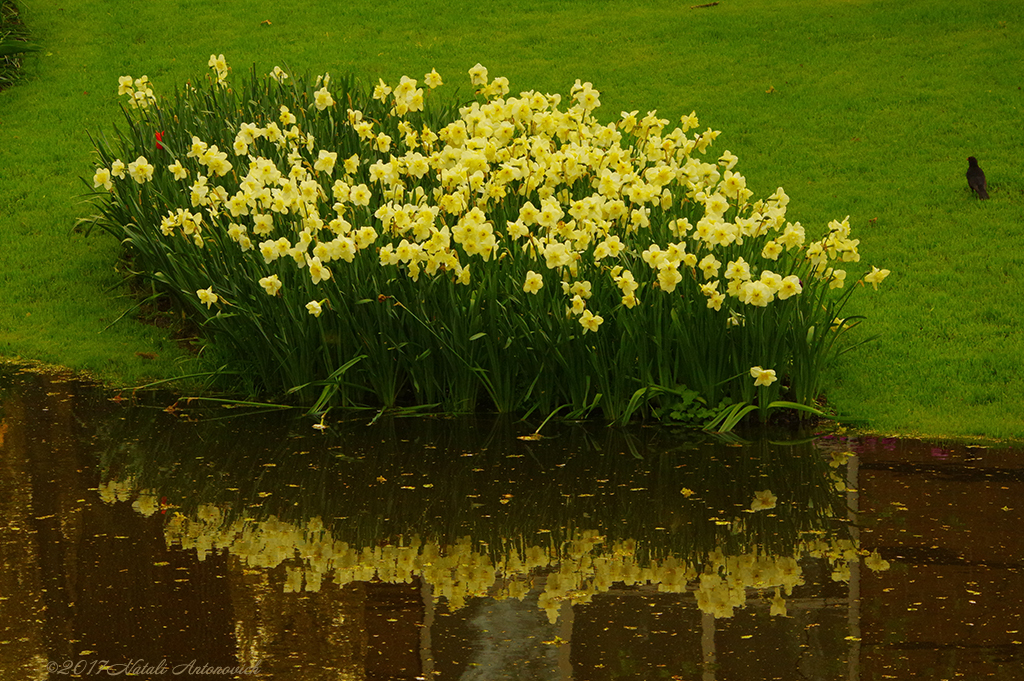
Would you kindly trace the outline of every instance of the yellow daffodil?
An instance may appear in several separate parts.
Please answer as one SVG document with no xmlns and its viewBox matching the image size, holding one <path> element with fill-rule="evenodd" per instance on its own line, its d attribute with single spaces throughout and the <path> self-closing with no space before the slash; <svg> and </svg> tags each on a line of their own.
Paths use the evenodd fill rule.
<svg viewBox="0 0 1024 681">
<path fill-rule="evenodd" d="M 319 317 L 322 312 L 322 307 L 320 302 L 316 301 L 309 301 L 305 307 L 309 314 L 315 317 Z"/>
<path fill-rule="evenodd" d="M 745 281 L 741 287 L 739 297 L 741 302 L 754 306 L 761 307 L 766 307 L 773 299 L 773 295 L 770 288 L 763 281 Z"/>
<path fill-rule="evenodd" d="M 668 261 L 658 268 L 658 284 L 662 291 L 666 293 L 672 293 L 675 289 L 678 283 L 682 280 L 682 276 L 677 267 L 678 263 L 673 263 L 672 261 Z"/>
<path fill-rule="evenodd" d="M 750 376 L 755 379 L 755 386 L 769 386 L 777 380 L 775 369 L 763 369 L 759 366 L 755 366 L 750 369 Z"/>
<path fill-rule="evenodd" d="M 710 294 L 707 301 L 707 308 L 719 311 L 726 298 L 725 294 L 716 291 Z"/>
<path fill-rule="evenodd" d="M 594 314 L 589 310 L 584 310 L 579 319 L 579 322 L 583 328 L 584 333 L 591 332 L 597 332 L 599 327 L 604 321 L 603 317 Z"/>
<path fill-rule="evenodd" d="M 313 284 L 318 284 L 331 278 L 331 272 L 321 261 L 318 257 L 312 257 L 305 255 L 305 261 L 309 268 L 309 274 Z"/>
<path fill-rule="evenodd" d="M 783 250 L 782 246 L 774 240 L 770 240 L 764 244 L 761 254 L 763 258 L 771 260 L 777 260 Z"/>
<path fill-rule="evenodd" d="M 213 291 L 212 286 L 206 289 L 195 290 L 200 302 L 206 305 L 208 309 L 215 303 L 217 303 L 219 299 L 217 295 Z"/>
<path fill-rule="evenodd" d="M 760 282 L 767 286 L 771 295 L 775 295 L 781 290 L 783 283 L 783 279 L 780 275 L 768 270 L 762 270 L 760 277 Z"/>
<path fill-rule="evenodd" d="M 373 93 L 373 98 L 380 101 L 385 101 L 390 93 L 392 92 L 392 88 L 385 83 L 383 79 L 379 79 L 378 84 L 374 86 Z"/>
<path fill-rule="evenodd" d="M 537 294 L 543 286 L 543 276 L 531 270 L 527 272 L 523 288 L 526 293 Z"/>
<path fill-rule="evenodd" d="M 735 280 L 744 281 L 750 279 L 750 268 L 743 258 L 739 258 L 728 263 L 725 273 L 725 277 L 730 280 Z"/>
<path fill-rule="evenodd" d="M 334 106 L 335 102 L 331 94 L 326 86 L 314 92 L 314 103 L 317 109 L 321 111 Z"/>
<path fill-rule="evenodd" d="M 864 276 L 864 281 L 872 285 L 875 290 L 877 290 L 878 286 L 891 272 L 887 269 L 880 269 L 873 266 L 872 271 Z"/>
<path fill-rule="evenodd" d="M 168 170 L 173 174 L 175 180 L 184 180 L 188 175 L 188 171 L 181 165 L 180 161 L 176 159 L 173 163 L 168 166 Z"/>
<path fill-rule="evenodd" d="M 270 234 L 273 230 L 273 217 L 269 214 L 253 214 L 253 232 L 258 235 L 263 236 Z"/>
<path fill-rule="evenodd" d="M 119 77 L 118 81 L 119 85 L 117 94 L 121 96 L 129 94 L 133 91 L 133 78 L 129 75 Z"/>
<path fill-rule="evenodd" d="M 139 156 L 136 160 L 128 164 L 128 171 L 133 180 L 139 184 L 143 184 L 153 178 L 154 166 L 150 164 L 144 156 Z"/>
<path fill-rule="evenodd" d="M 478 63 L 469 70 L 470 79 L 473 86 L 485 86 L 489 80 L 487 79 L 488 73 L 487 68 Z"/>
<path fill-rule="evenodd" d="M 259 283 L 264 289 L 268 295 L 273 296 L 279 292 L 282 286 L 282 283 L 277 274 L 274 274 L 260 279 Z"/>
<path fill-rule="evenodd" d="M 93 179 L 95 188 L 104 187 L 107 191 L 111 191 L 113 187 L 110 170 L 106 168 L 97 168 L 94 174 L 94 178 Z"/>
<path fill-rule="evenodd" d="M 832 270 L 826 273 L 826 275 L 829 279 L 829 289 L 843 288 L 846 275 L 846 270 L 834 269 L 829 268 Z"/>
<path fill-rule="evenodd" d="M 436 69 L 432 69 L 432 71 L 424 76 L 424 82 L 430 89 L 434 89 L 442 85 L 442 81 L 441 76 L 437 73 Z"/>
<path fill-rule="evenodd" d="M 372 195 L 368 187 L 364 184 L 360 184 L 351 188 L 350 199 L 353 204 L 359 206 L 368 206 Z"/>
<path fill-rule="evenodd" d="M 715 279 L 718 275 L 719 270 L 722 264 L 715 256 L 710 254 L 706 256 L 699 262 L 698 267 L 701 269 L 705 279 Z"/>
<path fill-rule="evenodd" d="M 782 279 L 777 295 L 779 299 L 784 300 L 798 294 L 802 293 L 802 285 L 799 279 L 796 275 L 788 275 Z"/>
</svg>

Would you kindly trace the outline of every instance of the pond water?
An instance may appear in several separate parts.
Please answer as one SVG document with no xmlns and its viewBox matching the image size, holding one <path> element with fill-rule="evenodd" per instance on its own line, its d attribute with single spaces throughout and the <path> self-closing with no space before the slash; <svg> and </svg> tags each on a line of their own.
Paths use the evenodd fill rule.
<svg viewBox="0 0 1024 681">
<path fill-rule="evenodd" d="M 502 419 L 380 418 L 371 413 L 318 422 L 286 412 L 256 414 L 157 395 L 115 394 L 68 377 L 0 365 L 0 679 L 132 678 L 672 680 L 849 679 L 1024 679 L 1024 452 L 1014 450 L 836 435 L 747 441 L 655 428 L 612 429 L 572 423 L 531 424 Z"/>
</svg>

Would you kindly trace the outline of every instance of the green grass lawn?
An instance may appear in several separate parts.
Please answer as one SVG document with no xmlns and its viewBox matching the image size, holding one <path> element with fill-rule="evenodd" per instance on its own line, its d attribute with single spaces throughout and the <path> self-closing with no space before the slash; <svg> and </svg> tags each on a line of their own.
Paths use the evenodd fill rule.
<svg viewBox="0 0 1024 681">
<path fill-rule="evenodd" d="M 198 371 L 202 363 L 169 340 L 164 331 L 138 322 L 115 267 L 119 245 L 109 236 L 73 232 L 74 220 L 91 212 L 79 199 L 94 168 L 89 135 L 108 133 L 118 121 L 117 77 L 147 74 L 160 95 L 205 72 L 210 53 L 224 54 L 235 69 L 354 72 L 368 81 L 418 78 L 435 67 L 449 84 L 468 84 L 467 70 L 478 62 L 511 80 L 512 89 L 566 93 L 577 77 L 599 88 L 605 120 L 623 111 L 656 109 L 669 120 L 695 109 L 703 124 L 722 131 L 715 148 L 736 153 L 749 186 L 761 197 L 781 184 L 792 198 L 788 217 L 815 231 L 848 214 L 864 260 L 894 272 L 878 291 L 857 292 L 849 310 L 869 317 L 863 333 L 879 339 L 845 356 L 829 381 L 828 400 L 842 413 L 891 434 L 1024 439 L 1022 322 L 1024 183 L 1019 153 L 1023 146 L 1024 6 L 1015 1 L 911 0 L 902 3 L 837 0 L 723 0 L 715 7 L 628 2 L 417 3 L 306 3 L 302 9 L 270 2 L 151 1 L 51 3 L 33 0 L 22 3 L 22 18 L 41 51 L 26 57 L 24 81 L 0 95 L 0 354 L 61 364 L 128 385 Z M 988 176 L 991 199 L 981 203 L 968 190 L 964 176 L 967 155 L 976 155 Z"/>
</svg>

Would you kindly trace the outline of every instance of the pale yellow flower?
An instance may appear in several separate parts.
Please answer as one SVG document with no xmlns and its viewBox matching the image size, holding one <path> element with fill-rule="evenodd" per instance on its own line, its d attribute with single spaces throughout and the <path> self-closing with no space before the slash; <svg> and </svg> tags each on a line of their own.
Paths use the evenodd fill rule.
<svg viewBox="0 0 1024 681">
<path fill-rule="evenodd" d="M 128 164 L 128 171 L 131 177 L 139 184 L 143 184 L 153 178 L 154 166 L 148 162 L 144 156 L 140 156 L 134 161 Z"/>
<path fill-rule="evenodd" d="M 523 288 L 524 291 L 535 295 L 543 286 L 543 276 L 531 270 L 527 272 Z"/>
<path fill-rule="evenodd" d="M 583 328 L 584 332 L 597 332 L 599 327 L 604 322 L 603 317 L 594 314 L 589 310 L 585 310 L 579 319 L 579 322 Z"/>
<path fill-rule="evenodd" d="M 760 281 L 768 287 L 772 295 L 774 295 L 778 293 L 782 287 L 783 279 L 780 275 L 767 270 L 762 270 L 760 277 Z"/>
<path fill-rule="evenodd" d="M 108 191 L 112 190 L 111 171 L 106 168 L 97 168 L 94 174 L 94 187 L 98 189 L 101 185 Z"/>
<path fill-rule="evenodd" d="M 750 376 L 755 379 L 755 386 L 769 386 L 777 380 L 775 369 L 763 369 L 759 366 L 755 366 L 750 369 Z"/>
<path fill-rule="evenodd" d="M 373 94 L 373 98 L 380 101 L 384 101 L 392 91 L 392 88 L 385 83 L 382 79 L 379 79 L 378 84 L 374 86 Z"/>
<path fill-rule="evenodd" d="M 314 93 L 314 104 L 319 111 L 322 111 L 330 107 L 334 106 L 335 102 L 331 94 L 325 85 L 324 87 Z"/>
<path fill-rule="evenodd" d="M 118 95 L 121 96 L 132 93 L 133 89 L 133 78 L 129 75 L 119 77 L 118 82 L 119 82 Z"/>
<path fill-rule="evenodd" d="M 260 279 L 259 283 L 264 289 L 268 295 L 274 296 L 281 289 L 282 285 L 277 274 L 274 274 Z"/>
<path fill-rule="evenodd" d="M 674 291 L 677 285 L 682 279 L 682 274 L 678 271 L 677 264 L 670 261 L 659 267 L 658 276 L 659 285 L 663 292 L 670 293 Z"/>
<path fill-rule="evenodd" d="M 258 235 L 263 236 L 269 234 L 273 231 L 273 217 L 269 214 L 253 214 L 253 224 L 254 222 L 253 232 Z"/>
<path fill-rule="evenodd" d="M 722 263 L 718 260 L 713 255 L 709 254 L 702 259 L 697 265 L 701 269 L 705 279 L 713 279 L 718 276 L 718 273 Z"/>
<path fill-rule="evenodd" d="M 487 68 L 478 63 L 468 71 L 469 73 L 472 85 L 477 86 L 485 86 L 489 80 L 487 79 L 488 73 Z"/>
<path fill-rule="evenodd" d="M 719 159 L 718 164 L 728 170 L 732 170 L 738 161 L 738 157 L 733 154 L 727 149 Z"/>
<path fill-rule="evenodd" d="M 350 199 L 353 204 L 359 206 L 368 206 L 370 202 L 372 195 L 368 187 L 364 184 L 360 184 L 351 188 L 350 195 Z"/>
<path fill-rule="evenodd" d="M 318 257 L 311 257 L 306 254 L 305 259 L 308 266 L 311 279 L 313 284 L 318 284 L 331 278 L 331 271 L 324 265 Z"/>
<path fill-rule="evenodd" d="M 796 275 L 789 275 L 783 279 L 777 292 L 777 295 L 780 300 L 784 300 L 789 298 L 802 292 L 802 286 L 799 279 Z"/>
<path fill-rule="evenodd" d="M 213 291 L 212 286 L 206 289 L 196 290 L 196 293 L 201 302 L 206 305 L 209 309 L 213 304 L 218 302 L 219 298 Z"/>
<path fill-rule="evenodd" d="M 592 293 L 592 285 L 590 281 L 584 281 L 578 281 L 574 282 L 570 285 L 569 290 L 572 294 L 581 296 L 585 300 L 591 299 Z"/>
<path fill-rule="evenodd" d="M 761 255 L 764 259 L 777 260 L 783 249 L 781 245 L 774 240 L 770 240 L 764 244 Z"/>
<path fill-rule="evenodd" d="M 719 311 L 726 298 L 725 294 L 715 291 L 708 297 L 707 308 Z"/>
<path fill-rule="evenodd" d="M 176 160 L 168 166 L 168 170 L 173 174 L 175 180 L 184 180 L 188 175 L 188 171 L 181 165 L 180 160 Z"/>
<path fill-rule="evenodd" d="M 442 81 L 441 76 L 437 73 L 436 69 L 432 69 L 432 71 L 424 76 L 424 82 L 430 89 L 434 89 L 442 85 Z"/>
<path fill-rule="evenodd" d="M 829 277 L 829 289 L 843 288 L 847 272 L 839 269 L 833 269 L 825 274 Z"/>
<path fill-rule="evenodd" d="M 315 317 L 319 317 L 322 312 L 322 307 L 320 303 L 316 301 L 310 301 L 305 306 L 309 314 Z"/>
<path fill-rule="evenodd" d="M 749 265 L 742 257 L 728 263 L 725 273 L 725 278 L 732 280 L 745 281 L 750 279 L 750 270 Z"/>
<path fill-rule="evenodd" d="M 761 281 L 747 281 L 742 284 L 739 297 L 743 303 L 755 306 L 765 307 L 774 299 L 771 290 L 768 285 Z"/>
<path fill-rule="evenodd" d="M 223 71 L 227 69 L 226 61 L 224 55 L 220 54 L 221 55 L 211 55 L 208 61 L 208 65 L 209 67 L 218 71 Z"/>
<path fill-rule="evenodd" d="M 872 271 L 864 276 L 864 281 L 872 285 L 875 290 L 877 290 L 879 284 L 890 274 L 890 270 L 886 269 L 880 269 L 873 266 Z"/>
</svg>

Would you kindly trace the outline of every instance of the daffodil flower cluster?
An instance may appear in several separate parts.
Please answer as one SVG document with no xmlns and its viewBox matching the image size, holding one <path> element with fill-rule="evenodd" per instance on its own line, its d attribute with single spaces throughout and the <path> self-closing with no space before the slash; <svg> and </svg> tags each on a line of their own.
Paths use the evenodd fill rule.
<svg viewBox="0 0 1024 681">
<path fill-rule="evenodd" d="M 129 105 L 133 108 L 146 109 L 156 102 L 156 98 L 152 89 L 148 76 L 144 75 L 134 80 L 131 76 L 127 75 L 119 78 L 118 96 L 128 96 Z"/>
<path fill-rule="evenodd" d="M 765 199 L 755 199 L 731 152 L 705 159 L 719 132 L 709 128 L 700 133 L 693 112 L 673 127 L 656 113 L 625 112 L 609 124 L 595 118 L 601 96 L 591 83 L 575 81 L 563 106 L 562 96 L 529 91 L 511 97 L 507 78 L 492 78 L 479 63 L 468 72 L 479 98 L 431 127 L 424 116 L 427 94 L 442 83 L 433 69 L 420 81 L 404 76 L 393 86 L 379 79 L 369 102 L 356 109 L 334 97 L 330 75 L 318 77 L 302 111 L 282 103 L 265 116 L 235 122 L 231 139 L 180 138 L 168 146 L 168 157 L 153 165 L 143 155 L 126 167 L 131 179 L 141 186 L 161 175 L 182 201 L 162 206 L 160 233 L 166 239 L 184 238 L 199 249 L 235 244 L 252 288 L 280 301 L 281 316 L 297 305 L 322 322 L 343 309 L 340 298 L 366 281 L 402 279 L 432 290 L 440 279 L 452 286 L 528 297 L 513 315 L 532 309 L 546 316 L 556 309 L 575 330 L 564 333 L 577 339 L 646 326 L 645 316 L 675 307 L 695 318 L 699 300 L 722 334 L 745 324 L 754 312 L 788 304 L 775 315 L 786 316 L 813 280 L 833 290 L 845 286 L 845 265 L 860 261 L 848 220 L 831 222 L 823 239 L 809 239 L 801 223 L 787 221 L 788 195 L 780 188 Z M 238 282 L 208 281 L 192 287 L 203 306 L 234 305 Z M 115 192 L 114 179 L 124 179 L 124 164 L 115 158 L 109 167 L 96 168 L 93 186 Z M 223 55 L 209 58 L 219 86 L 229 75 Z M 137 102 L 140 81 L 121 78 L 121 92 Z M 750 371 L 760 387 L 777 379 L 773 370 Z M 864 280 L 875 287 L 889 272 L 875 268 Z M 277 67 L 268 78 L 283 87 L 288 76 Z"/>
<path fill-rule="evenodd" d="M 217 84 L 223 87 L 227 86 L 228 67 L 223 54 L 218 55 L 211 55 L 208 61 L 208 66 L 215 71 Z"/>
</svg>

